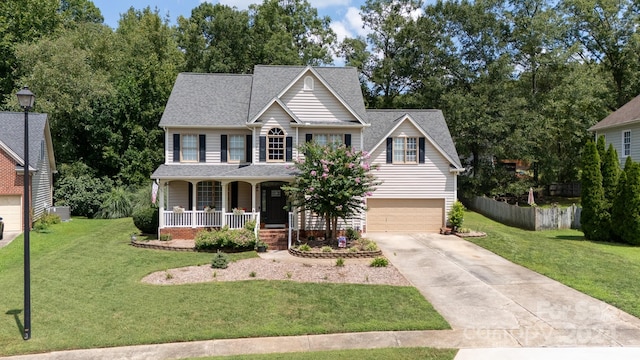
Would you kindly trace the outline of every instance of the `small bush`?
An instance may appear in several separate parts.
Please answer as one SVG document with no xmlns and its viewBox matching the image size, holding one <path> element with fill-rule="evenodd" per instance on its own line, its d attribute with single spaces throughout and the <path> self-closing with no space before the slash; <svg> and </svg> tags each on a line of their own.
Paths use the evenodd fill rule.
<svg viewBox="0 0 640 360">
<path fill-rule="evenodd" d="M 44 213 L 33 225 L 33 230 L 40 233 L 46 233 L 50 232 L 49 228 L 51 225 L 60 223 L 61 221 L 60 217 L 56 214 L 50 214 Z"/>
<path fill-rule="evenodd" d="M 360 249 L 356 246 L 353 246 L 349 248 L 348 251 L 351 252 L 358 252 L 359 250 Z"/>
<path fill-rule="evenodd" d="M 453 203 L 452 207 L 448 213 L 449 222 L 451 226 L 455 229 L 461 227 L 464 220 L 464 211 L 465 209 L 463 205 L 459 200 Z"/>
<path fill-rule="evenodd" d="M 99 210 L 96 214 L 96 218 L 110 219 L 114 219 L 128 217 L 132 215 L 133 207 L 131 199 L 132 195 L 123 187 L 113 187 L 109 193 L 105 194 L 104 198 Z"/>
<path fill-rule="evenodd" d="M 256 222 L 255 220 L 251 220 L 244 223 L 244 229 L 251 231 L 255 231 L 254 230 L 256 226 Z"/>
<path fill-rule="evenodd" d="M 372 241 L 370 241 L 364 246 L 364 250 L 369 251 L 377 251 L 378 249 L 378 247 L 376 243 Z"/>
<path fill-rule="evenodd" d="M 257 275 L 255 271 L 253 271 L 249 273 L 249 277 L 255 278 Z"/>
<path fill-rule="evenodd" d="M 170 234 L 161 234 L 159 238 L 160 241 L 168 241 L 172 240 L 172 235 Z"/>
<path fill-rule="evenodd" d="M 158 230 L 159 224 L 159 212 L 158 208 L 152 207 L 140 209 L 133 214 L 133 220 L 135 225 L 142 233 L 151 234 L 156 234 Z"/>
<path fill-rule="evenodd" d="M 344 259 L 342 258 L 338 258 L 336 261 L 336 266 L 339 267 L 343 267 L 345 263 Z"/>
<path fill-rule="evenodd" d="M 235 251 L 249 251 L 254 249 L 256 245 L 255 233 L 246 229 L 235 229 L 233 230 L 226 227 L 222 229 L 214 231 L 208 231 L 204 230 L 197 233 L 195 239 L 195 246 L 196 250 L 201 251 L 219 250 L 220 249 Z"/>
<path fill-rule="evenodd" d="M 352 228 L 347 228 L 345 232 L 345 235 L 349 241 L 353 241 L 355 240 L 360 239 L 360 235 L 358 231 Z"/>
<path fill-rule="evenodd" d="M 224 269 L 228 267 L 229 260 L 228 255 L 222 252 L 218 251 L 214 256 L 211 263 L 211 267 L 213 268 L 220 269 Z"/>
<path fill-rule="evenodd" d="M 321 248 L 322 252 L 329 253 L 327 252 L 331 252 L 334 250 L 329 246 L 324 246 Z"/>
<path fill-rule="evenodd" d="M 370 264 L 371 267 L 387 267 L 388 265 L 388 261 L 386 258 L 382 257 L 375 257 Z"/>
<path fill-rule="evenodd" d="M 311 246 L 305 243 L 305 244 L 300 245 L 298 248 L 299 251 L 306 252 L 311 251 Z"/>
</svg>

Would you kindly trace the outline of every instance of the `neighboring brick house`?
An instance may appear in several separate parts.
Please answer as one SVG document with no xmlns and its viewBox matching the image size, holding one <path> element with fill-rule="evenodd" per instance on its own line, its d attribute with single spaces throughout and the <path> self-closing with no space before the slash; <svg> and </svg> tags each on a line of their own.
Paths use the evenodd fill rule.
<svg viewBox="0 0 640 360">
<path fill-rule="evenodd" d="M 325 224 L 312 214 L 299 213 L 287 207 L 287 199 L 280 187 L 294 179 L 292 160 L 303 156 L 297 149 L 303 142 L 314 141 L 323 144 L 335 142 L 370 152 L 370 162 L 380 166 L 375 174 L 382 183 L 367 201 L 369 211 L 343 225 L 370 231 L 388 231 L 437 232 L 446 222 L 446 215 L 456 198 L 457 174 L 463 170 L 441 110 L 367 110 L 364 104 L 357 69 L 349 67 L 256 66 L 252 75 L 182 73 L 178 76 L 159 125 L 165 130 L 165 161 L 151 176 L 159 183 L 160 215 L 160 233 L 170 233 L 177 237 L 191 237 L 200 229 L 224 226 L 237 227 L 249 219 L 257 219 L 262 228 L 283 229 L 318 230 Z M 245 210 L 233 212 L 233 208 Z"/>
<path fill-rule="evenodd" d="M 5 224 L 5 231 L 21 231 L 23 227 L 22 220 L 24 161 L 24 113 L 8 112 L 0 112 L 0 214 Z M 31 179 L 31 198 L 32 221 L 38 219 L 47 207 L 52 206 L 53 196 L 53 175 L 56 171 L 51 135 L 46 114 L 29 113 L 29 162 L 28 172 Z"/>
</svg>

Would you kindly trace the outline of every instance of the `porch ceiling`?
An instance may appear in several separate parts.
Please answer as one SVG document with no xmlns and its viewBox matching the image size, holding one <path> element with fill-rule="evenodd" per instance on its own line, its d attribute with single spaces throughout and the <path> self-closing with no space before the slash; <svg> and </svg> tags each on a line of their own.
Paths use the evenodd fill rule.
<svg viewBox="0 0 640 360">
<path fill-rule="evenodd" d="M 192 164 L 183 164 L 169 165 L 163 164 L 158 167 L 151 176 L 152 179 L 188 179 L 207 178 L 228 179 L 232 180 L 239 179 L 292 179 L 295 175 L 295 170 L 289 168 L 284 164 L 272 164 L 258 165 L 254 164 L 244 165 L 226 165 L 218 164 L 214 165 Z"/>
</svg>

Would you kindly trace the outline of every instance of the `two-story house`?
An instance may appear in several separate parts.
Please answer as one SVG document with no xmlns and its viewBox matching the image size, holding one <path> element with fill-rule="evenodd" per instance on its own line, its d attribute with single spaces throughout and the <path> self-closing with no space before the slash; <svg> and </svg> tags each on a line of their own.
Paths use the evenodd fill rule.
<svg viewBox="0 0 640 360">
<path fill-rule="evenodd" d="M 287 208 L 287 198 L 281 187 L 294 179 L 293 160 L 302 156 L 297 149 L 303 142 L 314 141 L 324 144 L 335 142 L 370 152 L 369 162 L 380 165 L 375 174 L 382 183 L 367 200 L 368 212 L 344 225 L 367 231 L 437 231 L 446 223 L 446 215 L 456 197 L 456 178 L 462 167 L 442 113 L 438 110 L 367 110 L 364 105 L 357 69 L 345 67 L 256 66 L 253 75 L 207 74 L 182 73 L 178 76 L 160 123 L 165 132 L 165 161 L 151 176 L 159 183 L 160 233 L 171 233 L 174 238 L 192 238 L 201 228 L 225 226 L 239 227 L 248 219 L 257 219 L 261 228 L 319 230 L 324 224 L 311 214 L 297 214 L 296 209 Z"/>
<path fill-rule="evenodd" d="M 24 155 L 24 113 L 18 112 L 0 112 L 0 214 L 5 224 L 5 231 L 21 232 L 23 228 L 23 188 L 25 172 Z M 32 212 L 32 220 L 37 220 L 45 210 L 53 204 L 53 175 L 56 171 L 52 140 L 48 122 L 47 114 L 29 113 L 29 163 L 27 167 L 27 174 L 31 178 L 30 187 L 30 208 Z"/>
</svg>

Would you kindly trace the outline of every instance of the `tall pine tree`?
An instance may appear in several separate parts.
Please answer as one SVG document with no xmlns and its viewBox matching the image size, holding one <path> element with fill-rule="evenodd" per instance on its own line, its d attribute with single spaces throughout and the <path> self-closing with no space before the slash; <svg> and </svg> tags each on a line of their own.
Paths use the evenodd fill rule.
<svg viewBox="0 0 640 360">
<path fill-rule="evenodd" d="M 581 227 L 586 239 L 598 241 L 604 241 L 608 240 L 609 236 L 607 229 L 608 215 L 605 210 L 604 192 L 602 185 L 602 179 L 600 158 L 596 144 L 592 141 L 588 141 L 585 147 L 582 157 L 582 163 L 583 167 L 582 174 L 582 185 L 581 200 L 582 204 Z"/>
</svg>

